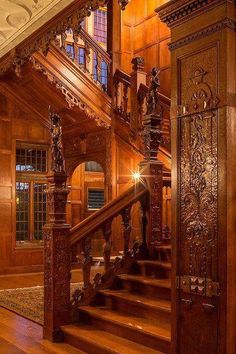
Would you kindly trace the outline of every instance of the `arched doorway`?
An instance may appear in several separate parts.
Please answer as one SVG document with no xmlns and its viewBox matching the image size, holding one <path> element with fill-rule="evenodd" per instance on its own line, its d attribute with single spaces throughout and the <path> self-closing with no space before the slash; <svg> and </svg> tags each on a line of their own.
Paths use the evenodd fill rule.
<svg viewBox="0 0 236 354">
<path fill-rule="evenodd" d="M 68 200 L 68 221 L 72 227 L 79 223 L 85 219 L 97 210 L 99 210 L 105 203 L 105 192 L 104 173 L 103 168 L 98 162 L 94 161 L 89 161 L 78 164 L 75 168 L 71 174 L 70 179 L 70 192 Z"/>
</svg>

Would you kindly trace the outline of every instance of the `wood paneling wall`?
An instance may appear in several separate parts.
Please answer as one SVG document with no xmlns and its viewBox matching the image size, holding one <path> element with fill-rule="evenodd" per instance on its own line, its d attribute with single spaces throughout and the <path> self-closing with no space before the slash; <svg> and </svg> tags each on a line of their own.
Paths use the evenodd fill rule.
<svg viewBox="0 0 236 354">
<path fill-rule="evenodd" d="M 159 20 L 154 10 L 159 6 L 168 1 L 165 0 L 132 0 L 125 10 L 122 14 L 122 70 L 130 73 L 132 69 L 131 61 L 134 56 L 142 56 L 145 60 L 145 67 L 144 69 L 148 74 L 154 66 L 158 66 L 161 71 L 160 75 L 161 83 L 161 87 L 160 91 L 167 96 L 170 97 L 170 53 L 168 48 L 168 44 L 170 41 L 170 32 L 168 27 Z"/>
<path fill-rule="evenodd" d="M 30 271 L 42 269 L 43 251 L 41 247 L 30 248 L 16 247 L 15 242 L 15 159 L 16 141 L 21 141 L 29 143 L 36 143 L 49 144 L 49 137 L 45 128 L 35 119 L 34 114 L 30 115 L 22 110 L 16 105 L 10 101 L 0 92 L 0 172 L 0 260 L 0 273 L 13 272 L 21 272 L 25 270 Z"/>
</svg>

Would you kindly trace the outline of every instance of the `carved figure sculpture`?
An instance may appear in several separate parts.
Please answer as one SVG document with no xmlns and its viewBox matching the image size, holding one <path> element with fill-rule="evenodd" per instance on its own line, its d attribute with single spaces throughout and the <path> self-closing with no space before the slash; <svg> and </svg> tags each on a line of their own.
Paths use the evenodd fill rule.
<svg viewBox="0 0 236 354">
<path fill-rule="evenodd" d="M 51 112 L 49 107 L 49 114 L 51 126 L 50 125 L 51 141 L 51 149 L 52 161 L 51 170 L 55 172 L 64 172 L 64 159 L 62 149 L 62 142 L 61 138 L 62 134 L 61 119 L 59 115 Z"/>
<path fill-rule="evenodd" d="M 151 72 L 151 78 L 149 90 L 147 98 L 147 115 L 156 113 L 157 109 L 158 99 L 158 89 L 160 86 L 160 80 L 159 75 L 160 71 L 159 69 L 154 67 Z"/>
</svg>

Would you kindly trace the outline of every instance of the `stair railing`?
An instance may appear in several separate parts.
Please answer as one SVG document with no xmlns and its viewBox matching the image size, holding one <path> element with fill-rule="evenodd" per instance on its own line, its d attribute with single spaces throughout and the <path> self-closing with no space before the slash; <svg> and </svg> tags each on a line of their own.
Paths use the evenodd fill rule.
<svg viewBox="0 0 236 354">
<path fill-rule="evenodd" d="M 142 183 L 138 183 L 129 189 L 114 200 L 106 205 L 76 226 L 71 229 L 69 236 L 69 241 L 71 246 L 73 257 L 78 266 L 82 266 L 83 280 L 83 289 L 77 290 L 73 295 L 73 305 L 76 309 L 80 305 L 90 303 L 98 288 L 106 288 L 114 278 L 115 275 L 128 269 L 132 261 L 137 257 L 141 257 L 146 249 L 146 223 L 147 201 L 148 195 L 146 187 Z M 91 272 L 92 266 L 95 262 L 93 255 L 93 237 L 100 231 L 104 240 L 103 249 L 100 261 L 104 268 L 104 273 L 96 273 L 92 281 L 91 278 Z M 121 221 L 123 239 L 122 248 L 113 252 L 113 240 L 114 226 L 117 227 L 117 224 L 112 224 L 120 217 Z M 132 226 L 132 208 L 139 203 L 139 216 L 141 221 L 140 228 L 135 240 L 131 240 Z"/>
<path fill-rule="evenodd" d="M 129 74 L 123 71 L 117 69 L 114 75 L 113 81 L 114 89 L 114 112 L 116 117 L 127 124 L 130 130 L 130 134 L 134 139 L 143 129 L 143 123 L 142 118 L 145 112 L 146 102 L 146 98 L 148 94 L 149 87 L 147 85 L 146 73 L 144 71 L 144 59 L 141 57 L 136 57 L 132 59 L 133 71 Z M 162 93 L 157 92 L 159 103 L 162 109 L 163 118 L 162 123 L 162 145 L 168 146 L 170 142 L 170 99 Z"/>
<path fill-rule="evenodd" d="M 86 31 L 82 27 L 76 32 L 68 31 L 59 36 L 57 41 L 55 43 L 76 65 L 86 73 L 101 87 L 103 91 L 108 92 L 109 90 L 110 79 L 111 61 L 112 63 L 110 56 L 104 48 Z"/>
<path fill-rule="evenodd" d="M 78 225 L 71 229 L 66 223 L 66 206 L 68 191 L 66 187 L 66 178 L 64 158 L 62 153 L 61 138 L 62 131 L 60 117 L 56 114 L 50 114 L 51 126 L 51 136 L 52 166 L 48 178 L 47 200 L 48 214 L 48 221 L 44 228 L 45 273 L 44 290 L 44 337 L 56 341 L 62 340 L 61 326 L 71 321 L 70 313 L 73 308 L 75 314 L 79 305 L 91 303 L 98 289 L 108 287 L 112 285 L 117 274 L 128 272 L 135 260 L 149 256 L 155 258 L 158 245 L 163 244 L 163 188 L 165 182 L 162 162 L 157 159 L 157 154 L 162 137 L 161 126 L 163 117 L 158 95 L 159 82 L 158 69 L 154 68 L 152 72 L 150 86 L 147 93 L 145 114 L 143 116 L 143 132 L 144 158 L 140 165 L 140 181 L 128 190 Z M 102 257 L 105 270 L 103 274 L 97 273 L 91 282 L 91 277 L 93 260 L 92 247 L 92 240 L 94 233 L 102 230 L 102 236 L 104 240 L 103 253 Z M 70 285 L 71 255 L 79 255 L 82 259 L 83 288 L 78 287 L 72 295 L 72 301 L 70 301 Z M 112 231 L 113 221 L 120 216 L 122 220 L 123 238 L 122 254 L 118 254 L 112 262 Z M 136 242 L 131 242 L 132 228 L 132 208 L 138 204 L 140 208 L 140 234 Z"/>
</svg>

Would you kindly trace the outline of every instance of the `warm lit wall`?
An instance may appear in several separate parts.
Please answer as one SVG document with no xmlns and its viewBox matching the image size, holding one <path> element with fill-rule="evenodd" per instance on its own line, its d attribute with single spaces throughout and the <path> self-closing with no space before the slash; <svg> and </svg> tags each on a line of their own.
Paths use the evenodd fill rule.
<svg viewBox="0 0 236 354">
<path fill-rule="evenodd" d="M 88 202 L 87 197 L 88 193 L 87 192 L 88 188 L 99 189 L 105 189 L 104 182 L 104 172 L 93 172 L 85 170 L 85 164 L 83 163 L 78 166 L 74 170 L 70 179 L 70 193 L 68 197 L 69 204 L 68 207 L 68 220 L 69 224 L 73 227 L 80 222 L 93 213 L 93 211 L 88 210 L 87 206 Z"/>
<path fill-rule="evenodd" d="M 122 69 L 127 72 L 131 72 L 132 70 L 131 61 L 134 56 L 142 56 L 145 60 L 145 70 L 148 74 L 154 66 L 158 66 L 161 71 L 160 75 L 161 83 L 161 87 L 160 91 L 167 96 L 170 97 L 170 53 L 168 48 L 168 44 L 170 41 L 170 33 L 168 28 L 165 24 L 161 23 L 157 15 L 154 11 L 157 7 L 166 2 L 166 0 L 132 0 L 125 10 L 122 14 Z"/>
<path fill-rule="evenodd" d="M 5 273 L 11 270 L 17 272 L 26 270 L 29 271 L 37 270 L 42 268 L 43 254 L 42 246 L 33 248 L 16 247 L 15 240 L 15 158 L 16 140 L 31 143 L 36 143 L 49 144 L 49 137 L 46 129 L 35 120 L 32 119 L 33 115 L 25 112 L 16 105 L 7 100 L 4 96 L 0 94 L 0 172 L 0 260 L 0 273 Z"/>
</svg>

